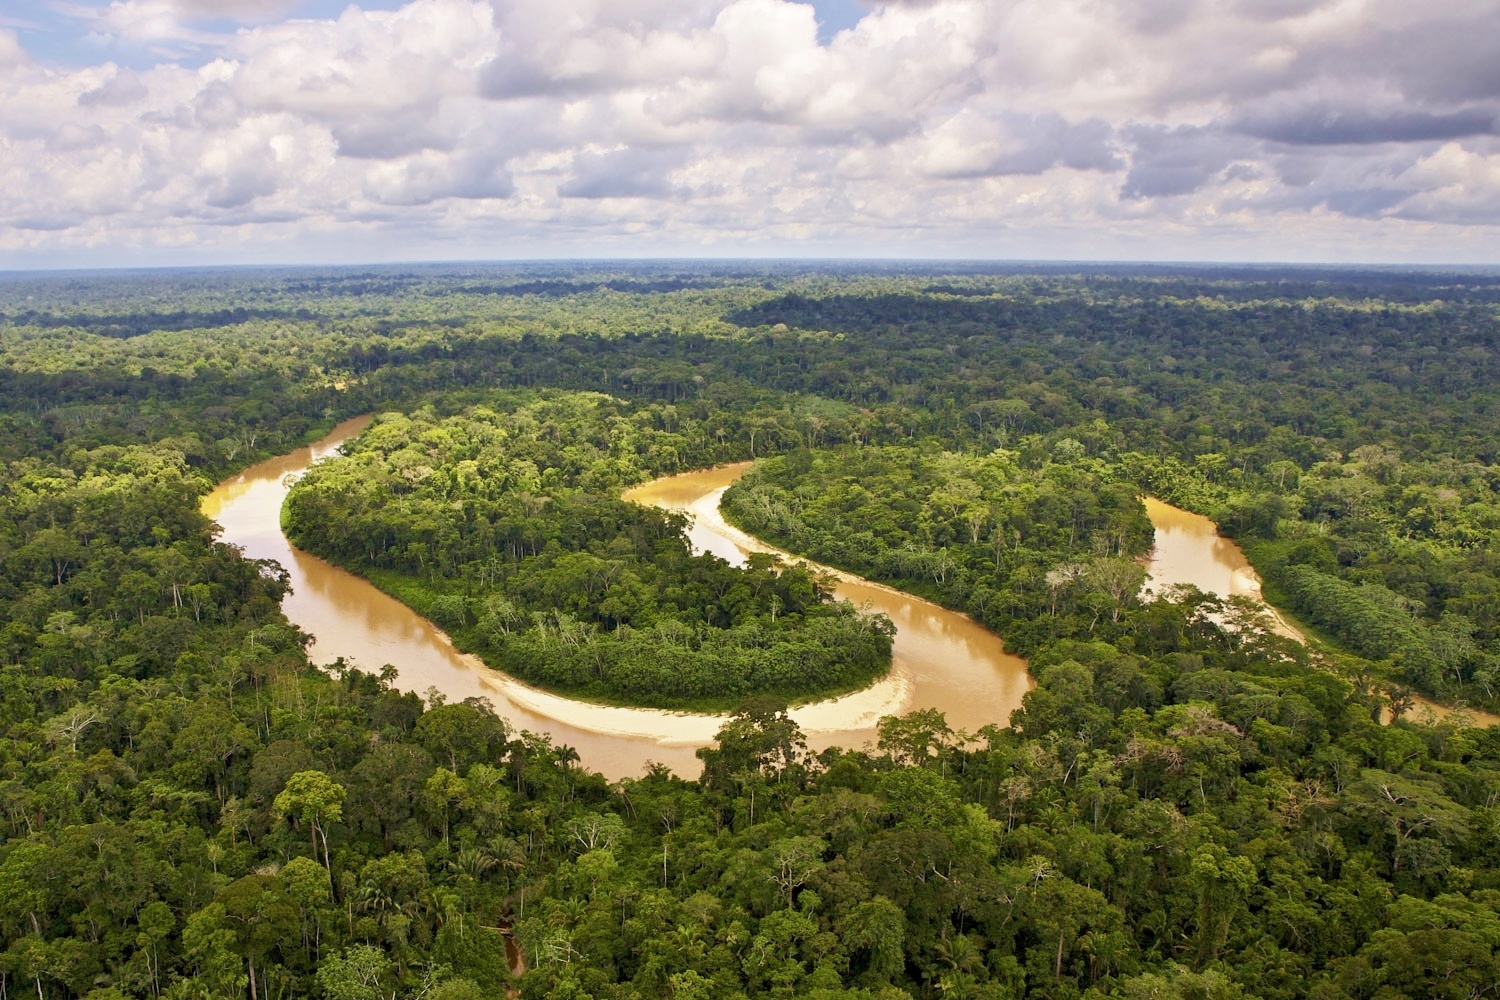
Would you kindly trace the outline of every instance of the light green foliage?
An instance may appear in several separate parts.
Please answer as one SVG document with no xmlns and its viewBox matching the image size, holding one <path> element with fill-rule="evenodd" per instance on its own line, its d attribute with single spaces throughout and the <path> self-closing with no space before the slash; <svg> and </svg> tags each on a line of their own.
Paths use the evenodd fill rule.
<svg viewBox="0 0 1500 1000">
<path fill-rule="evenodd" d="M 391 994 L 387 982 L 392 976 L 393 970 L 391 964 L 380 949 L 365 945 L 357 945 L 340 954 L 331 955 L 318 966 L 317 981 L 323 995 L 329 1000 L 386 1000 Z"/>
<path fill-rule="evenodd" d="M 315 857 L 319 838 L 322 840 L 325 865 L 331 873 L 331 861 L 328 855 L 327 825 L 342 819 L 346 792 L 343 786 L 331 780 L 328 775 L 320 771 L 300 771 L 288 778 L 285 788 L 276 796 L 273 806 L 276 815 L 307 827 Z"/>
</svg>

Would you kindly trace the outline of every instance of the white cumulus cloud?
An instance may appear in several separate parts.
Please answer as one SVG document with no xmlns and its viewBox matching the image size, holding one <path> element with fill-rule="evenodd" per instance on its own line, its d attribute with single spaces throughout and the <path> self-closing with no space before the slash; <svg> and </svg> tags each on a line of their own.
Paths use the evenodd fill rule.
<svg viewBox="0 0 1500 1000">
<path fill-rule="evenodd" d="M 375 256 L 676 251 L 1107 256 L 1367 256 L 1373 247 L 1432 258 L 1493 259 L 1500 244 L 1500 63 L 1493 40 L 1497 0 L 1141 0 L 871 0 L 856 25 L 820 42 L 817 10 L 792 0 L 416 0 L 386 11 L 350 4 L 334 17 L 307 17 L 299 0 L 80 0 L 67 8 L 79 30 L 79 57 L 67 63 L 32 53 L 35 27 L 0 28 L 0 259 L 7 264 L 168 260 L 185 248 L 212 259 L 283 259 L 301 245 L 353 259 Z M 151 58 L 103 59 L 87 40 L 130 40 L 155 47 Z"/>
</svg>

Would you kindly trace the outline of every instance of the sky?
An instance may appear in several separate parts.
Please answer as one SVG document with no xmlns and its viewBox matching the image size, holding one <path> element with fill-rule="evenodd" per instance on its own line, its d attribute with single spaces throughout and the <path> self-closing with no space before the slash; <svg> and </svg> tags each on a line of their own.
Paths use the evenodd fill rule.
<svg viewBox="0 0 1500 1000">
<path fill-rule="evenodd" d="M 0 268 L 606 257 L 835 257 L 1497 264 L 1500 256 L 1500 0 L 593 0 L 0 0 Z"/>
</svg>

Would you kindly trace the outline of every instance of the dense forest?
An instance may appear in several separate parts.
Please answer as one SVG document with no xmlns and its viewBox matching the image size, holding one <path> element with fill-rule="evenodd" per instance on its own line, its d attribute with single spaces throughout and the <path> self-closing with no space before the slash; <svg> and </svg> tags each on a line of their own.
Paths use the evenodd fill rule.
<svg viewBox="0 0 1500 1000">
<path fill-rule="evenodd" d="M 797 451 L 764 461 L 725 493 L 722 509 L 739 526 L 788 549 L 909 591 L 923 593 L 1003 633 L 1009 646 L 1030 655 L 1042 642 L 1070 635 L 1095 634 L 1103 618 L 1117 627 L 1128 609 L 1138 607 L 1147 572 L 1139 559 L 1150 547 L 1153 532 L 1134 484 L 1119 479 L 1120 471 L 1062 448 L 1066 456 L 1026 471 L 1019 466 L 1016 453 L 998 449 L 985 456 L 934 453 L 911 445 Z"/>
<path fill-rule="evenodd" d="M 1450 702 L 1495 705 L 1500 661 L 1500 285 L 1493 274 L 1321 270 L 658 263 L 0 275 L 0 997 L 418 998 L 525 997 L 1476 997 L 1500 990 L 1500 732 L 1468 727 L 1461 713 L 1433 726 L 1380 717 L 1407 686 Z M 518 731 L 482 701 L 448 703 L 401 689 L 400 671 L 316 667 L 279 607 L 287 575 L 222 543 L 197 503 L 214 481 L 367 411 L 383 414 L 346 456 L 310 475 L 285 514 L 292 533 L 375 579 L 508 668 L 607 697 L 577 670 L 618 662 L 627 679 L 651 674 L 650 641 L 696 643 L 704 667 L 777 664 L 776 642 L 881 653 L 882 627 L 825 600 L 816 577 L 766 563 L 736 572 L 687 551 L 672 517 L 617 502 L 619 487 L 650 475 L 716 462 L 764 458 L 729 505 L 732 517 L 799 553 L 857 569 L 970 611 L 1027 653 L 1037 685 L 1014 718 L 960 734 L 933 710 L 884 720 L 874 744 L 811 753 L 783 707 L 800 678 L 767 699 L 721 690 L 739 709 L 689 778 L 659 767 L 611 784 L 547 735 Z M 1308 646 L 1270 634 L 1246 607 L 1197 592 L 1138 600 L 1144 493 L 1211 515 L 1246 548 L 1275 600 L 1311 634 Z"/>
<path fill-rule="evenodd" d="M 630 412 L 607 396 L 575 394 L 526 395 L 441 420 L 429 407 L 411 416 L 387 415 L 362 434 L 343 459 L 318 464 L 299 480 L 288 498 L 283 524 L 293 543 L 363 572 L 508 674 L 565 693 L 656 707 L 730 710 L 755 695 L 793 702 L 863 687 L 890 667 L 892 625 L 832 599 L 828 586 L 804 568 L 775 566 L 769 559 L 738 570 L 714 556 L 691 554 L 680 517 L 620 500 L 620 491 L 650 475 L 700 461 L 704 433 L 699 421 L 659 404 Z"/>
</svg>

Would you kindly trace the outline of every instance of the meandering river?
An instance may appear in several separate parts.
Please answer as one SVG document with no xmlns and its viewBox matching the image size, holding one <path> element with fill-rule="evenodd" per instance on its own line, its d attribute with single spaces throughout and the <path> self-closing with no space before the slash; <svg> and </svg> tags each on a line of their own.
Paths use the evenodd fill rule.
<svg viewBox="0 0 1500 1000">
<path fill-rule="evenodd" d="M 809 736 L 809 742 L 857 746 L 874 736 L 873 726 L 881 716 L 930 707 L 941 709 L 952 727 L 972 732 L 989 723 L 1005 724 L 1032 683 L 1024 660 L 1005 651 L 1001 639 L 965 616 L 900 591 L 818 565 L 837 579 L 835 595 L 888 616 L 897 627 L 890 675 L 870 688 L 846 697 L 800 707 L 792 713 Z M 691 514 L 693 523 L 688 536 L 695 549 L 709 551 L 739 566 L 751 552 L 775 553 L 790 562 L 798 560 L 725 523 L 717 508 L 725 489 L 748 470 L 749 462 L 662 478 L 626 492 L 625 499 Z"/>
<path fill-rule="evenodd" d="M 434 688 L 450 701 L 472 696 L 486 697 L 513 726 L 545 734 L 577 751 L 583 763 L 612 779 L 640 775 L 651 761 L 688 777 L 700 771 L 693 751 L 711 741 L 724 717 L 594 705 L 540 691 L 483 665 L 478 658 L 458 652 L 439 629 L 363 579 L 292 547 L 280 530 L 280 511 L 291 481 L 316 460 L 333 454 L 370 421 L 364 417 L 344 422 L 315 444 L 260 464 L 224 481 L 203 500 L 202 511 L 223 527 L 221 539 L 241 546 L 249 557 L 275 559 L 289 571 L 293 590 L 282 606 L 289 619 L 315 637 L 309 653 L 315 663 L 328 664 L 338 658 L 368 671 L 395 664 L 401 688 L 424 694 Z M 897 627 L 892 673 L 871 687 L 847 696 L 798 707 L 792 712 L 814 749 L 835 745 L 858 746 L 872 740 L 879 717 L 927 707 L 943 710 L 951 726 L 972 731 L 989 722 L 1005 724 L 1031 683 L 1024 660 L 1005 652 L 1001 640 L 966 617 L 898 591 L 836 572 L 839 596 L 889 616 Z M 1238 549 L 1212 532 L 1212 523 L 1153 501 L 1147 508 L 1158 528 L 1158 548 L 1150 570 L 1157 582 L 1190 582 L 1217 593 L 1259 593 Z M 743 464 L 659 479 L 628 492 L 626 499 L 689 512 L 695 521 L 688 535 L 694 546 L 740 564 L 751 551 L 776 551 L 726 524 L 716 510 L 722 491 L 749 467 Z"/>
<path fill-rule="evenodd" d="M 344 422 L 315 444 L 252 467 L 224 481 L 203 500 L 202 511 L 223 527 L 221 539 L 241 546 L 249 557 L 275 559 L 288 569 L 293 590 L 282 606 L 289 619 L 315 637 L 309 653 L 315 663 L 328 664 L 338 657 L 370 672 L 393 663 L 401 688 L 425 694 L 432 687 L 450 700 L 485 696 L 513 726 L 551 735 L 555 742 L 573 747 L 587 766 L 613 778 L 640 775 L 649 763 L 658 762 L 691 777 L 701 769 L 693 751 L 711 741 L 725 717 L 595 705 L 543 692 L 484 666 L 476 657 L 460 653 L 436 627 L 365 580 L 290 545 L 280 529 L 280 509 L 291 482 L 314 461 L 330 455 L 367 425 L 368 417 Z M 928 706 L 944 710 L 953 726 L 973 730 L 988 722 L 1005 722 L 1031 684 L 1023 659 L 1006 653 L 999 639 L 967 618 L 895 590 L 843 577 L 839 594 L 890 616 L 898 628 L 892 672 L 867 690 L 792 710 L 812 747 L 858 746 L 873 739 L 879 717 Z M 690 537 L 694 545 L 740 563 L 749 551 L 772 551 L 724 523 L 717 513 L 717 496 L 749 466 L 741 465 L 670 477 L 631 491 L 629 499 L 687 510 L 696 518 Z"/>
<path fill-rule="evenodd" d="M 1264 603 L 1261 591 L 1261 582 L 1241 550 L 1231 541 L 1219 535 L 1216 525 L 1209 519 L 1148 497 L 1144 499 L 1146 511 L 1155 529 L 1155 541 L 1148 565 L 1148 591 L 1179 583 L 1190 583 L 1204 591 L 1226 596 L 1245 596 L 1262 603 L 1270 616 L 1273 631 L 1298 641 L 1305 641 L 1304 636 L 1273 607 Z M 1413 696 L 1411 709 L 1407 717 L 1422 721 L 1442 720 L 1460 709 L 1438 704 L 1420 696 Z M 1470 708 L 1463 708 L 1473 724 L 1487 726 L 1500 725 L 1500 715 Z M 1383 718 L 1390 721 L 1389 712 Z"/>
</svg>

